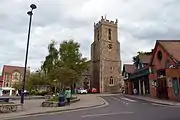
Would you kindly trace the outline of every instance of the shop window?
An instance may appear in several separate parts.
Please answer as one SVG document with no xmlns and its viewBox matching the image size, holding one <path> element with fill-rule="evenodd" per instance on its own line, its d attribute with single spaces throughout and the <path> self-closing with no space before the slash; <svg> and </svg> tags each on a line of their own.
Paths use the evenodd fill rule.
<svg viewBox="0 0 180 120">
<path fill-rule="evenodd" d="M 177 96 L 178 96 L 179 92 L 179 90 L 178 79 L 177 78 L 173 78 L 173 83 L 174 95 Z"/>
</svg>

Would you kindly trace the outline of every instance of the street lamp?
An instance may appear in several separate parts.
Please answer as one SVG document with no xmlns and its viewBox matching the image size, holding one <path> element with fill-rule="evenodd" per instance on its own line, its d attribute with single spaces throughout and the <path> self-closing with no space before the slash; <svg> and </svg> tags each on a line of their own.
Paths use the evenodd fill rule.
<svg viewBox="0 0 180 120">
<path fill-rule="evenodd" d="M 26 13 L 30 16 L 29 24 L 28 33 L 27 44 L 25 57 L 25 61 L 24 72 L 22 84 L 21 99 L 21 103 L 23 106 L 24 102 L 24 95 L 25 85 L 26 77 L 26 73 L 27 69 L 26 71 L 27 65 L 28 51 L 29 47 L 30 33 L 32 20 L 33 12 L 33 10 L 37 8 L 38 7 L 34 4 L 31 4 L 30 6 L 31 10 Z"/>
</svg>

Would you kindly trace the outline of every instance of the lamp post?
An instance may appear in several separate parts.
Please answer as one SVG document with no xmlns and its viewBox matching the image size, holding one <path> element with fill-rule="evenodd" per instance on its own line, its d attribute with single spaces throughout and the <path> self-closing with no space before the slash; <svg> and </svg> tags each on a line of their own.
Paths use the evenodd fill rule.
<svg viewBox="0 0 180 120">
<path fill-rule="evenodd" d="M 24 72 L 22 84 L 21 99 L 21 103 L 23 106 L 24 102 L 24 95 L 25 85 L 26 77 L 26 73 L 27 69 L 26 71 L 27 65 L 28 53 L 29 47 L 30 33 L 32 20 L 33 12 L 33 10 L 37 8 L 38 7 L 34 4 L 31 4 L 30 6 L 31 10 L 26 13 L 30 16 L 29 24 L 28 33 L 27 44 L 25 57 L 25 61 Z"/>
</svg>

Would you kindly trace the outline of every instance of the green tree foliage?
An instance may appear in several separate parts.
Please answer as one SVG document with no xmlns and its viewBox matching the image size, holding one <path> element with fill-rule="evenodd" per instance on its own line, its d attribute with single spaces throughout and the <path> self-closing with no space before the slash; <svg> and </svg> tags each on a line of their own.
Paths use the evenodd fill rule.
<svg viewBox="0 0 180 120">
<path fill-rule="evenodd" d="M 139 56 L 144 55 L 149 55 L 153 52 L 148 52 L 138 51 L 136 56 L 133 57 L 133 62 L 136 67 L 138 67 L 139 62 L 140 64 L 140 60 Z"/>
<path fill-rule="evenodd" d="M 56 42 L 54 41 L 51 42 L 48 47 L 49 54 L 46 56 L 45 60 L 42 65 L 42 69 L 45 73 L 46 77 L 53 83 L 54 80 L 56 80 L 56 84 L 58 84 L 58 86 L 70 86 L 75 83 L 79 80 L 79 77 L 86 68 L 87 70 L 88 64 L 88 62 L 86 58 L 82 57 L 82 55 L 80 52 L 80 44 L 71 40 L 67 40 L 60 43 L 59 48 L 56 48 Z"/>
<path fill-rule="evenodd" d="M 38 90 L 39 87 L 42 86 L 50 84 L 49 83 L 48 79 L 47 81 L 45 75 L 42 71 L 35 71 L 37 72 L 33 72 L 31 73 L 27 82 L 27 89 L 30 91 L 34 90 Z"/>
<path fill-rule="evenodd" d="M 42 70 L 46 73 L 45 74 L 49 73 L 53 71 L 53 67 L 56 63 L 56 62 L 58 59 L 58 51 L 55 46 L 56 44 L 56 42 L 52 40 L 50 44 L 48 46 L 48 50 L 49 54 L 46 56 L 45 61 L 44 60 L 42 67 L 41 65 Z"/>
<path fill-rule="evenodd" d="M 13 89 L 14 87 L 17 91 L 18 90 L 22 89 L 22 82 L 16 82 L 13 84 Z"/>
</svg>

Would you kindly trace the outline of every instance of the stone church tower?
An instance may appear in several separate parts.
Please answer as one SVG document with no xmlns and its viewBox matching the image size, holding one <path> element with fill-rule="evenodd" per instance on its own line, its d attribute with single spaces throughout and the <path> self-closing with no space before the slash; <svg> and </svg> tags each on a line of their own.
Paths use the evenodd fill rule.
<svg viewBox="0 0 180 120">
<path fill-rule="evenodd" d="M 118 21 L 110 21 L 105 18 L 102 17 L 100 21 L 98 23 L 94 24 L 94 40 L 92 44 L 91 45 L 91 87 L 97 88 L 100 93 L 109 92 L 118 92 L 120 91 L 121 81 L 121 69 L 120 50 L 120 44 L 118 40 Z"/>
</svg>

